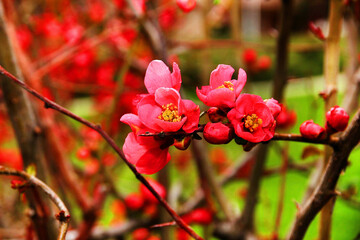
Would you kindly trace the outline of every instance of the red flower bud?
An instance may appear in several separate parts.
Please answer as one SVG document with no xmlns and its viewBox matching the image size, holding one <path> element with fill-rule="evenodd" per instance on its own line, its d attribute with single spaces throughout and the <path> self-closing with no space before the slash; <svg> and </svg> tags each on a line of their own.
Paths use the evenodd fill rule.
<svg viewBox="0 0 360 240">
<path fill-rule="evenodd" d="M 288 110 L 285 105 L 281 104 L 281 111 L 280 113 L 276 119 L 276 124 L 277 128 L 287 129 L 288 128 L 292 127 L 296 122 L 297 116 L 295 111 L 293 110 Z"/>
<path fill-rule="evenodd" d="M 248 48 L 250 49 L 245 49 L 243 53 L 243 60 L 245 64 L 250 65 L 255 63 L 257 58 L 257 53 L 254 49 Z"/>
<path fill-rule="evenodd" d="M 203 135 L 206 141 L 212 144 L 225 144 L 231 141 L 234 137 L 234 132 L 233 128 L 226 125 L 220 122 L 216 123 L 207 123 L 204 129 Z"/>
<path fill-rule="evenodd" d="M 263 56 L 259 57 L 257 64 L 258 69 L 262 71 L 268 70 L 271 66 L 272 62 L 271 63 L 271 59 L 270 57 L 265 55 L 266 56 Z"/>
<path fill-rule="evenodd" d="M 207 112 L 209 119 L 212 123 L 222 122 L 223 123 L 228 123 L 229 121 L 226 116 L 227 114 L 223 111 L 216 107 L 211 107 Z"/>
<path fill-rule="evenodd" d="M 181 140 L 179 141 L 175 139 L 173 146 L 175 146 L 177 149 L 182 150 L 186 150 L 189 146 L 191 142 L 191 136 L 187 136 L 185 137 Z"/>
<path fill-rule="evenodd" d="M 144 203 L 144 198 L 138 194 L 136 193 L 131 193 L 124 199 L 125 203 L 125 204 L 129 209 L 134 210 L 138 210 L 143 207 Z"/>
<path fill-rule="evenodd" d="M 300 127 L 300 131 L 301 135 L 305 138 L 312 139 L 320 139 L 324 136 L 325 132 L 325 129 L 319 125 L 314 123 L 313 120 L 308 120 L 304 122 L 303 122 Z"/>
<path fill-rule="evenodd" d="M 203 225 L 207 225 L 211 223 L 212 221 L 212 214 L 210 210 L 203 208 L 200 208 L 193 210 L 190 214 L 192 222 L 195 223 Z"/>
<path fill-rule="evenodd" d="M 280 114 L 281 110 L 282 109 L 280 103 L 279 105 L 278 101 L 272 98 L 270 99 L 268 99 L 264 100 L 264 101 L 266 105 L 271 111 L 271 112 L 273 116 L 275 120 L 279 114 Z"/>
<path fill-rule="evenodd" d="M 339 131 L 344 131 L 346 128 L 348 124 L 349 119 L 349 115 L 346 113 L 344 109 L 338 106 L 333 106 L 326 114 L 326 130 L 329 132 L 333 133 Z"/>
<path fill-rule="evenodd" d="M 135 240 L 146 240 L 150 235 L 150 233 L 148 229 L 146 228 L 138 228 L 140 229 L 136 229 L 132 234 L 132 239 Z"/>
</svg>

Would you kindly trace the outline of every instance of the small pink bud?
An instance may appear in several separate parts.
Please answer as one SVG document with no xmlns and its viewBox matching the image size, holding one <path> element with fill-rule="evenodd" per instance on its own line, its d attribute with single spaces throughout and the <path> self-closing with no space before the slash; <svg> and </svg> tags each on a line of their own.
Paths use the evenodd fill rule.
<svg viewBox="0 0 360 240">
<path fill-rule="evenodd" d="M 333 133 L 339 131 L 344 131 L 346 128 L 348 124 L 349 119 L 349 115 L 346 113 L 344 109 L 338 106 L 333 106 L 326 114 L 326 130 L 329 132 Z"/>
<path fill-rule="evenodd" d="M 264 100 L 264 101 L 266 105 L 271 111 L 272 115 L 273 115 L 274 119 L 276 119 L 278 115 L 279 115 L 281 111 L 281 107 L 277 100 L 276 100 L 272 98 L 270 99 L 268 99 Z"/>
<path fill-rule="evenodd" d="M 225 144 L 231 141 L 234 137 L 234 129 L 220 122 L 217 123 L 207 123 L 204 129 L 203 135 L 206 141 L 212 144 Z"/>
<path fill-rule="evenodd" d="M 301 135 L 305 138 L 312 139 L 320 139 L 324 136 L 325 132 L 325 129 L 319 125 L 313 122 L 313 120 L 308 120 L 304 122 L 303 122 L 300 127 L 300 131 Z"/>
</svg>

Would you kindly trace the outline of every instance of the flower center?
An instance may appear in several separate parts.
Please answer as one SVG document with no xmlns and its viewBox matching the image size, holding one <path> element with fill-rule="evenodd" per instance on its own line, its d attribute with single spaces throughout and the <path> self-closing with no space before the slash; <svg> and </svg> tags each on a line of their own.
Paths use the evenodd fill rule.
<svg viewBox="0 0 360 240">
<path fill-rule="evenodd" d="M 250 115 L 244 115 L 244 124 L 245 128 L 247 128 L 251 133 L 255 131 L 262 123 L 262 119 L 260 119 L 256 114 L 252 114 Z"/>
<path fill-rule="evenodd" d="M 216 88 L 218 89 L 223 88 L 227 88 L 231 90 L 232 91 L 235 89 L 233 87 L 235 86 L 229 81 L 224 81 L 223 85 L 222 85 Z"/>
<path fill-rule="evenodd" d="M 162 105 L 162 112 L 158 117 L 158 119 L 163 120 L 169 122 L 180 122 L 182 117 L 178 114 L 178 107 L 173 104 L 174 103 L 170 103 L 166 105 Z"/>
</svg>

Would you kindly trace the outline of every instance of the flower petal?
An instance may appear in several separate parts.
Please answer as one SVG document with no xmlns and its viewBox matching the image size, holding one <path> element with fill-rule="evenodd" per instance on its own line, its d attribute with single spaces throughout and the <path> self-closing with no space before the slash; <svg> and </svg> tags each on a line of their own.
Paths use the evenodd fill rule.
<svg viewBox="0 0 360 240">
<path fill-rule="evenodd" d="M 152 174 L 156 173 L 162 169 L 169 161 L 171 157 L 168 151 L 168 148 L 162 150 L 159 148 L 149 149 L 137 163 L 135 166 L 139 173 L 144 174 Z"/>
<path fill-rule="evenodd" d="M 198 128 L 199 119 L 200 115 L 200 110 L 199 106 L 194 103 L 193 101 L 189 100 L 182 100 L 184 107 L 184 113 L 180 112 L 178 113 L 182 114 L 186 114 L 184 115 L 188 118 L 182 127 L 182 128 L 185 132 L 190 133 L 194 131 Z"/>
<path fill-rule="evenodd" d="M 223 85 L 224 81 L 230 81 L 235 70 L 229 65 L 219 64 L 217 68 L 216 69 L 212 71 L 210 78 L 210 86 L 214 89 L 222 85 Z"/>
<path fill-rule="evenodd" d="M 157 89 L 161 87 L 172 88 L 178 90 L 180 89 L 181 81 L 180 71 L 177 65 L 178 64 L 174 64 L 174 70 L 173 74 L 171 74 L 169 69 L 165 64 L 165 63 L 159 60 L 153 60 L 149 65 L 146 71 L 144 82 L 145 85 L 147 89 L 150 94 L 154 94 Z"/>
<path fill-rule="evenodd" d="M 179 92 L 172 88 L 168 88 L 160 87 L 162 88 L 158 88 L 155 92 L 155 102 L 161 106 L 171 103 L 178 107 L 181 98 Z"/>
<path fill-rule="evenodd" d="M 154 95 L 148 95 L 141 100 L 138 105 L 138 115 L 140 120 L 144 125 L 152 130 L 158 132 L 162 131 L 162 128 L 157 125 L 155 120 L 159 120 L 158 117 L 161 114 L 162 110 L 160 106 L 155 102 L 155 98 Z"/>
<path fill-rule="evenodd" d="M 239 68 L 238 75 L 238 80 L 236 81 L 232 81 L 232 83 L 233 83 L 236 96 L 236 97 L 239 96 L 239 95 L 246 83 L 247 79 L 247 75 L 245 71 L 241 68 Z"/>
</svg>

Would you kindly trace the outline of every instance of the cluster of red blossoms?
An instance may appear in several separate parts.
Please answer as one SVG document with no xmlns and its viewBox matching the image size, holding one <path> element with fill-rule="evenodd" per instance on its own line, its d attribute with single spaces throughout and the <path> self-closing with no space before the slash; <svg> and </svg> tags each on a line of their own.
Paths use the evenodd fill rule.
<svg viewBox="0 0 360 240">
<path fill-rule="evenodd" d="M 300 132 L 303 137 L 310 139 L 317 140 L 324 139 L 328 136 L 334 133 L 345 130 L 348 124 L 349 119 L 349 115 L 345 111 L 344 109 L 338 106 L 333 106 L 326 114 L 326 121 L 325 128 L 317 124 L 312 120 L 308 120 L 302 123 L 300 127 Z"/>
<path fill-rule="evenodd" d="M 173 145 L 180 149 L 186 149 L 191 140 L 202 127 L 205 140 L 213 144 L 224 144 L 229 142 L 235 137 L 238 143 L 244 144 L 248 142 L 256 143 L 268 141 L 274 136 L 277 117 L 281 111 L 281 105 L 274 99 L 263 100 L 260 96 L 249 94 L 240 94 L 246 82 L 247 77 L 244 69 L 239 69 L 238 80 L 232 80 L 234 69 L 228 65 L 220 65 L 211 73 L 209 86 L 203 86 L 201 89 L 197 88 L 196 92 L 200 100 L 206 105 L 212 107 L 207 112 L 210 122 L 203 126 L 199 126 L 200 109 L 193 101 L 182 99 L 179 92 L 181 84 L 181 75 L 177 64 L 173 63 L 173 73 L 162 61 L 154 60 L 148 65 L 144 82 L 149 93 L 138 96 L 137 114 L 126 114 L 121 117 L 120 121 L 129 125 L 132 129 L 125 141 L 123 148 L 126 157 L 137 169 L 140 173 L 149 174 L 155 173 L 162 169 L 170 159 L 168 148 Z"/>
</svg>

